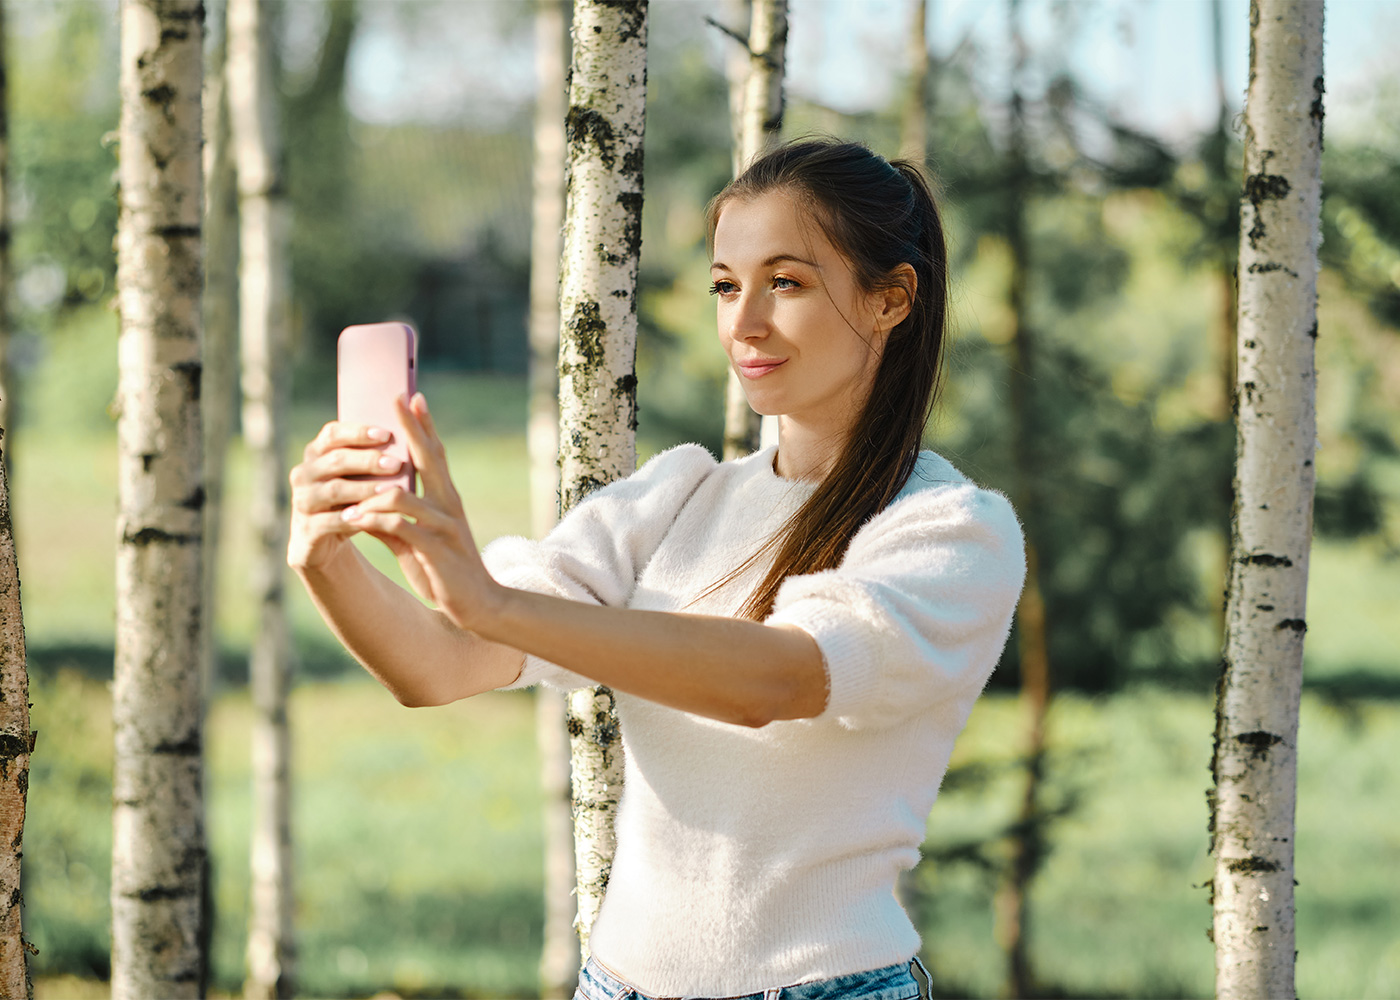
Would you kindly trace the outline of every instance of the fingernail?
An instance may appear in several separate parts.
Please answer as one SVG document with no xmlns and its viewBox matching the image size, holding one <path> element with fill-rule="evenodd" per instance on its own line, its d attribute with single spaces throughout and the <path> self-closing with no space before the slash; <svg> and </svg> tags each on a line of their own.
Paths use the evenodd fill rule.
<svg viewBox="0 0 1400 1000">
<path fill-rule="evenodd" d="M 377 441 L 388 441 L 391 436 L 389 431 L 379 428 L 370 428 L 367 433 L 368 437 L 372 440 Z"/>
<path fill-rule="evenodd" d="M 398 468 L 401 464 L 401 460 L 396 457 L 386 455 L 379 458 L 378 463 L 379 468 L 387 470 L 393 470 Z"/>
<path fill-rule="evenodd" d="M 356 506 L 351 506 L 346 508 L 342 512 L 342 518 L 347 521 L 352 521 L 358 519 L 361 513 L 360 509 Z"/>
</svg>

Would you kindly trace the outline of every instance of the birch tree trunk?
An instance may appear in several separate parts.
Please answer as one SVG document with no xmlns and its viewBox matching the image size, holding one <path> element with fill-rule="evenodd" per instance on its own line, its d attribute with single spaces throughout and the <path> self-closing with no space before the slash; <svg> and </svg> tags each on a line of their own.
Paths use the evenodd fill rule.
<svg viewBox="0 0 1400 1000">
<path fill-rule="evenodd" d="M 908 44 L 909 70 L 908 90 L 901 120 L 900 157 L 921 166 L 926 163 L 928 140 L 928 122 L 930 110 L 930 58 L 927 37 L 927 15 L 929 0 L 910 0 L 911 14 Z"/>
<path fill-rule="evenodd" d="M 5 465 L 0 461 L 0 848 L 0 964 L 0 996 L 11 998 L 33 998 L 27 963 L 28 944 L 22 936 L 21 905 L 21 865 L 30 758 L 35 746 L 35 734 L 29 729 L 28 698 L 29 692 L 20 587 Z"/>
<path fill-rule="evenodd" d="M 1026 772 L 1019 815 L 1011 833 L 1009 865 L 996 899 L 996 934 L 1008 960 L 1004 994 L 1021 998 L 1035 996 L 1035 979 L 1029 956 L 1029 888 L 1043 855 L 1040 796 L 1045 750 L 1045 721 L 1050 699 L 1050 673 L 1046 613 L 1040 579 L 1036 529 L 1040 519 L 1040 456 L 1043 452 L 1035 394 L 1038 354 L 1034 327 L 1027 315 L 1027 291 L 1030 257 L 1027 213 L 1030 193 L 1024 102 L 1019 86 L 1024 74 L 1026 49 L 1020 30 L 1019 0 L 1008 5 L 1011 50 L 1015 54 L 1010 113 L 1008 208 L 1010 219 L 1008 236 L 1012 259 L 1009 298 L 1013 327 L 1010 342 L 1012 357 L 1010 376 L 1018 509 L 1027 528 L 1025 585 L 1017 611 L 1017 635 L 1021 682 L 1021 700 L 1026 722 Z"/>
<path fill-rule="evenodd" d="M 568 42 L 564 0 L 537 0 L 535 25 L 537 85 L 534 131 L 533 193 L 529 331 L 530 343 L 530 412 L 528 429 L 531 475 L 532 524 L 535 537 L 540 539 L 557 523 L 559 498 L 558 439 L 559 278 L 564 204 L 566 85 Z M 569 762 L 564 696 L 541 685 L 535 690 L 537 741 L 540 753 L 544 835 L 544 930 L 539 970 L 541 997 L 569 997 L 574 991 L 580 951 L 574 928 L 576 912 Z"/>
<path fill-rule="evenodd" d="M 560 292 L 561 511 L 566 511 L 594 489 L 635 469 L 637 277 L 641 237 L 643 145 L 646 79 L 647 3 L 617 4 L 599 0 L 575 0 L 571 80 L 567 118 L 568 186 Z M 621 792 L 622 750 L 611 690 L 597 686 L 572 692 L 569 699 L 579 935 L 583 955 L 606 887 L 615 844 L 613 822 Z"/>
<path fill-rule="evenodd" d="M 1215 735 L 1212 849 L 1216 859 L 1213 889 L 1217 997 L 1294 997 L 1294 850 L 1297 733 L 1305 623 L 1305 602 L 1314 487 L 1316 291 L 1323 106 L 1323 6 L 1311 0 L 1254 1 L 1251 5 L 1250 83 L 1245 110 L 1245 182 L 1241 210 L 1236 477 L 1226 635 Z"/>
<path fill-rule="evenodd" d="M 287 309 L 287 216 L 281 176 L 276 102 L 272 82 L 265 7 L 256 0 L 228 0 L 227 86 L 239 201 L 240 238 L 239 299 L 243 399 L 242 424 L 253 467 L 250 513 L 259 540 L 252 575 L 260 610 L 250 666 L 254 713 L 252 740 L 253 818 L 246 996 L 264 998 L 292 996 L 295 967 L 290 800 L 290 742 L 287 707 L 291 663 L 284 603 L 284 583 L 288 517 L 285 417 L 289 392 Z"/>
<path fill-rule="evenodd" d="M 201 192 L 201 98 L 203 7 L 200 0 L 123 0 L 121 7 L 121 95 L 117 287 L 121 318 L 118 397 L 119 489 L 115 673 L 113 689 L 114 737 L 112 912 L 112 997 L 116 1000 L 202 996 L 206 969 L 202 917 L 207 871 L 202 792 L 202 712 L 200 663 L 204 493 L 200 410 Z"/>
<path fill-rule="evenodd" d="M 205 513 L 204 607 L 205 615 L 202 660 L 202 673 L 206 703 L 212 699 L 217 682 L 217 586 L 226 460 L 232 421 L 233 396 L 237 386 L 237 255 L 238 251 L 235 176 L 232 162 L 229 115 L 225 77 L 227 34 L 224 30 L 213 47 L 204 89 L 205 267 L 203 310 L 204 373 L 201 398 L 204 425 Z"/>
<path fill-rule="evenodd" d="M 776 145 L 780 137 L 784 109 L 783 88 L 785 49 L 788 31 L 787 0 L 751 0 L 747 75 L 744 87 L 740 122 L 737 131 L 739 143 L 735 158 L 736 176 L 755 159 Z M 728 461 L 758 449 L 763 436 L 776 441 L 777 425 L 775 417 L 761 418 L 749 405 L 738 376 L 731 368 L 726 385 L 726 406 L 723 457 Z M 760 432 L 764 422 L 769 425 L 766 434 Z"/>
<path fill-rule="evenodd" d="M 752 0 L 723 0 L 722 8 L 726 22 L 721 30 L 738 45 L 726 45 L 726 61 L 725 66 L 730 113 L 731 155 L 732 174 L 736 177 L 741 173 L 745 164 L 743 142 L 744 109 L 749 70 L 751 61 L 745 35 L 734 29 L 729 25 L 752 25 Z"/>
</svg>

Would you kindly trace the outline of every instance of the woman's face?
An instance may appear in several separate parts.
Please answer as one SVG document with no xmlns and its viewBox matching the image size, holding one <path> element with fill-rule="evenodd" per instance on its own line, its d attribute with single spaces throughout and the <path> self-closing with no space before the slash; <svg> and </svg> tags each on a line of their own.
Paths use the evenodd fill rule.
<svg viewBox="0 0 1400 1000">
<path fill-rule="evenodd" d="M 730 199 L 722 208 L 716 224 L 711 274 L 717 299 L 718 335 L 755 411 L 764 415 L 783 415 L 840 434 L 855 418 L 875 373 L 886 333 L 891 326 L 887 295 L 861 291 L 849 265 L 796 200 L 780 189 L 749 200 Z"/>
</svg>

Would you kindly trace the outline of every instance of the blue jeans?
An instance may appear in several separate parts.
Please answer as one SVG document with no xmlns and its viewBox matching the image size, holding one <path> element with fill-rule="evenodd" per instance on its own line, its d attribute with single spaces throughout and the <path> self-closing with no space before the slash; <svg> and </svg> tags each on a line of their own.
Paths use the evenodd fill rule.
<svg viewBox="0 0 1400 1000">
<path fill-rule="evenodd" d="M 722 1000 L 931 1000 L 926 984 L 930 981 L 927 971 L 916 957 L 909 963 L 782 987 L 770 988 L 764 991 Z M 614 977 L 590 957 L 581 972 L 574 1000 L 664 1000 L 640 993 Z M 913 971 L 916 966 L 922 975 L 922 979 L 916 978 Z M 689 997 L 683 1000 L 703 1000 Z"/>
</svg>

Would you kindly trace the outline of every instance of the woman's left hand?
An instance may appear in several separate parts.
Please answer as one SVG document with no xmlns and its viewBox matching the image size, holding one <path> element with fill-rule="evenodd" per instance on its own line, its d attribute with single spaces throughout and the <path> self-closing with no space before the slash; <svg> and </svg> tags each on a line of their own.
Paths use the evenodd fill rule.
<svg viewBox="0 0 1400 1000">
<path fill-rule="evenodd" d="M 396 486 L 386 486 L 374 496 L 346 509 L 341 515 L 364 532 L 384 542 L 393 551 L 415 592 L 432 602 L 458 626 L 467 630 L 488 614 L 503 592 L 484 566 L 467 521 L 461 500 L 450 478 L 444 447 L 436 432 L 425 398 L 419 393 L 406 403 L 401 397 L 397 404 L 410 455 L 422 483 L 422 496 L 416 496 Z"/>
</svg>

